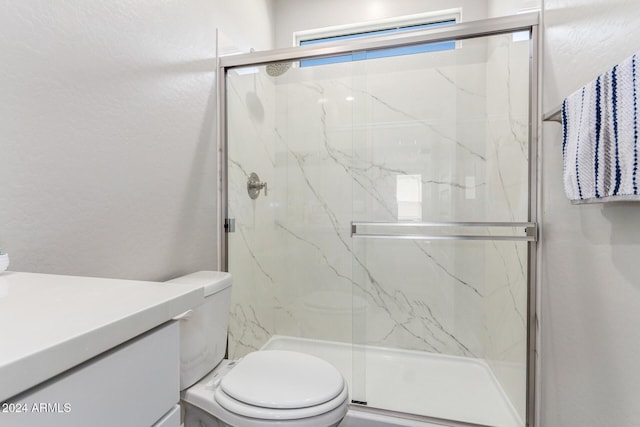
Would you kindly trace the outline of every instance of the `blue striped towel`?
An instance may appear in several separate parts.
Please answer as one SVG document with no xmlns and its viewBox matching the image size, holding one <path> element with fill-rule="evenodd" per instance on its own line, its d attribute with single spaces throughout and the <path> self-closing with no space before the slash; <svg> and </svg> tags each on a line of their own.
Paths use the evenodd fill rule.
<svg viewBox="0 0 640 427">
<path fill-rule="evenodd" d="M 575 204 L 617 201 L 640 201 L 639 189 L 638 152 L 638 79 L 639 65 L 635 54 L 565 99 L 562 106 L 564 184 L 566 196 Z"/>
</svg>

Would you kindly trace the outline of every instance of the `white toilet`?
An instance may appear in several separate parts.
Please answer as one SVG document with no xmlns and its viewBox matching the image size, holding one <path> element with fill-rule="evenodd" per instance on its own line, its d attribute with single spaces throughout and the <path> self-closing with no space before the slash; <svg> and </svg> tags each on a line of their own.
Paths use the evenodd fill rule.
<svg viewBox="0 0 640 427">
<path fill-rule="evenodd" d="M 181 372 L 180 385 L 185 427 L 261 427 L 284 426 L 309 427 L 336 427 L 347 413 L 348 392 L 346 383 L 337 369 L 327 362 L 314 356 L 290 351 L 268 350 L 253 352 L 237 361 L 224 360 L 226 344 L 232 278 L 229 273 L 213 271 L 202 271 L 174 279 L 169 282 L 178 283 L 203 284 L 205 299 L 204 304 L 180 317 L 181 361 Z"/>
</svg>

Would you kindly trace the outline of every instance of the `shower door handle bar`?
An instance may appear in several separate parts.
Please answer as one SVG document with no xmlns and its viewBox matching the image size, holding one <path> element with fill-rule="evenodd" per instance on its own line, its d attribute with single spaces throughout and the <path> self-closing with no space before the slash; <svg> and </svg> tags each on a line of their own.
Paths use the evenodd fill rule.
<svg viewBox="0 0 640 427">
<path fill-rule="evenodd" d="M 530 222 L 370 222 L 352 221 L 351 226 L 351 238 L 358 238 L 396 239 L 413 240 L 477 240 L 500 241 L 537 241 L 538 231 L 536 223 Z M 505 233 L 495 234 L 463 233 L 461 229 L 477 230 L 479 228 L 487 228 L 516 230 L 520 228 L 522 234 L 509 234 Z M 411 228 L 413 232 L 380 233 L 369 231 L 369 228 L 391 229 L 396 228 Z M 419 230 L 416 234 L 415 229 Z M 441 231 L 436 233 L 437 229 Z"/>
</svg>

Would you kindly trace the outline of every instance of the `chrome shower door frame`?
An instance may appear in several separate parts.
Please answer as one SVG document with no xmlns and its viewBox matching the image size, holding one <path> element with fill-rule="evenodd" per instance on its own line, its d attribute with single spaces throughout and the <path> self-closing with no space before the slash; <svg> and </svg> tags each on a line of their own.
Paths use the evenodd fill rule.
<svg viewBox="0 0 640 427">
<path fill-rule="evenodd" d="M 219 262 L 222 270 L 229 271 L 228 234 L 231 230 L 232 219 L 228 218 L 228 144 L 226 107 L 227 103 L 226 81 L 227 73 L 231 69 L 248 66 L 258 66 L 276 62 L 289 62 L 347 54 L 363 51 L 377 50 L 421 44 L 481 37 L 529 30 L 531 37 L 530 47 L 529 130 L 529 194 L 527 227 L 533 229 L 535 235 L 524 238 L 528 243 L 527 302 L 527 352 L 526 427 L 536 426 L 537 398 L 536 378 L 538 362 L 536 358 L 538 338 L 537 316 L 538 276 L 537 254 L 538 246 L 539 185 L 538 166 L 539 151 L 538 130 L 540 123 L 539 89 L 538 78 L 539 73 L 538 12 L 530 12 L 516 15 L 459 23 L 455 25 L 406 33 L 328 43 L 321 45 L 311 45 L 257 52 L 217 58 L 217 76 L 218 136 L 220 183 L 221 187 L 219 204 L 220 208 L 219 222 L 222 226 L 220 232 Z M 473 426 L 471 424 L 395 412 L 352 405 L 354 409 L 417 420 L 432 421 L 452 426 Z"/>
</svg>

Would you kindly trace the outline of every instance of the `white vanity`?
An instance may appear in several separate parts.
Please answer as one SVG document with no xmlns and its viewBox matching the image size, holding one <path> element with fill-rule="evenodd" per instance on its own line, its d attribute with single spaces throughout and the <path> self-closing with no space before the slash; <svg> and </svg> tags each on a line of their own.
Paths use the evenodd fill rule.
<svg viewBox="0 0 640 427">
<path fill-rule="evenodd" d="M 0 427 L 82 427 L 87 426 L 176 427 L 180 426 L 179 395 L 179 344 L 178 325 L 172 318 L 203 303 L 202 286 L 177 284 L 24 273 L 5 272 L 0 275 Z"/>
</svg>

